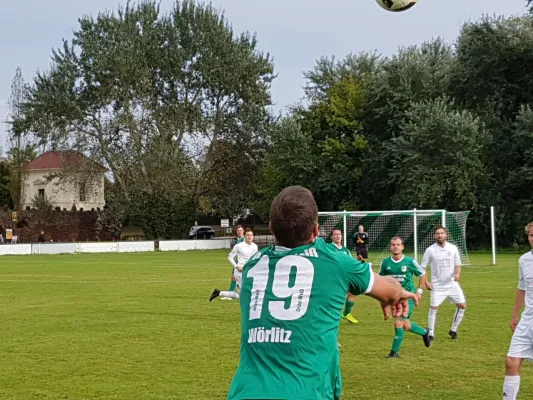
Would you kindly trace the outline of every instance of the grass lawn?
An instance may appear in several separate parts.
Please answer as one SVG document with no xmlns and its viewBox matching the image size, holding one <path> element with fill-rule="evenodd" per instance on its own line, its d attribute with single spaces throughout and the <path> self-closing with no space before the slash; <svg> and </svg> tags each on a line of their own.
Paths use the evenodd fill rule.
<svg viewBox="0 0 533 400">
<path fill-rule="evenodd" d="M 1 320 L 0 371 L 0 399 L 137 399 L 224 400 L 238 362 L 240 329 L 238 301 L 207 301 L 213 287 L 227 288 L 231 272 L 226 251 L 200 252 L 3 257 L 0 272 Z M 496 267 L 490 266 L 490 254 L 469 254 L 473 266 L 464 268 L 461 282 L 469 304 L 456 342 L 447 336 L 455 309 L 446 301 L 438 312 L 436 338 L 429 350 L 424 347 L 420 337 L 407 333 L 399 359 L 384 359 L 390 349 L 393 333 L 393 321 L 383 321 L 378 303 L 366 297 L 358 298 L 353 313 L 360 322 L 358 326 L 341 321 L 340 338 L 343 347 L 341 356 L 344 386 L 343 399 L 373 400 L 380 399 L 500 399 L 505 359 L 511 335 L 508 325 L 517 282 L 517 254 L 501 254 Z M 533 372 L 529 363 L 523 365 L 522 398 L 533 398 Z M 413 315 L 413 320 L 426 326 L 428 295 Z"/>
</svg>

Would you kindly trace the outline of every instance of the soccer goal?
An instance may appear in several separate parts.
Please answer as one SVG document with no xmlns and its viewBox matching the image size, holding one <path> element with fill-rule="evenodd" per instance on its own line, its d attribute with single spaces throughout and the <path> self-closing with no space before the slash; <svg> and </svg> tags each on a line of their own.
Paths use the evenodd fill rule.
<svg viewBox="0 0 533 400">
<path fill-rule="evenodd" d="M 320 236 L 330 243 L 330 235 L 333 228 L 338 228 L 342 230 L 343 234 L 344 245 L 351 250 L 355 250 L 354 236 L 358 231 L 358 226 L 363 224 L 365 232 L 369 235 L 368 249 L 369 253 L 369 261 L 378 264 L 389 255 L 389 244 L 392 237 L 397 236 L 401 237 L 405 243 L 405 254 L 413 256 L 419 263 L 426 248 L 434 243 L 434 234 L 433 230 L 435 226 L 444 226 L 449 230 L 448 241 L 458 247 L 463 265 L 471 265 L 466 248 L 466 222 L 470 211 L 449 212 L 445 210 L 415 210 L 389 211 L 361 211 L 319 212 Z"/>
</svg>

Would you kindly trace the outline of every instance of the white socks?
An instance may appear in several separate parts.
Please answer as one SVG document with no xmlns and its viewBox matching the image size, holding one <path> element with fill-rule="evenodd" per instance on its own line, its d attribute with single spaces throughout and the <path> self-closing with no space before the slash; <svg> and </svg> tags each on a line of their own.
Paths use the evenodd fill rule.
<svg viewBox="0 0 533 400">
<path fill-rule="evenodd" d="M 460 324 L 463 318 L 465 311 L 465 309 L 457 308 L 454 318 L 453 323 L 452 321 L 451 331 L 456 332 L 458 327 Z"/>
<path fill-rule="evenodd" d="M 503 388 L 503 400 L 516 400 L 519 392 L 520 384 L 520 376 L 505 376 Z"/>
<path fill-rule="evenodd" d="M 239 293 L 232 291 L 221 291 L 219 294 L 220 297 L 223 298 L 228 298 L 239 299 Z"/>
<path fill-rule="evenodd" d="M 434 336 L 434 332 L 436 320 L 437 310 L 430 308 L 428 316 L 428 324 L 429 336 Z"/>
</svg>

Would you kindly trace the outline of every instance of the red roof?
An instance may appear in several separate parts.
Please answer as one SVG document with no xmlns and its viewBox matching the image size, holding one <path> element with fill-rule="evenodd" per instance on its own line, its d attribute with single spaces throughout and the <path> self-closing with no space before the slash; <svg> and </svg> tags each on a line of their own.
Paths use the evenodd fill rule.
<svg viewBox="0 0 533 400">
<path fill-rule="evenodd" d="M 68 166 L 83 166 L 83 164 L 90 164 L 93 168 L 96 167 L 106 171 L 106 168 L 100 164 L 93 161 L 81 153 L 74 151 L 50 151 L 44 153 L 24 166 L 24 170 L 28 171 L 33 170 L 44 170 L 61 169 Z"/>
</svg>

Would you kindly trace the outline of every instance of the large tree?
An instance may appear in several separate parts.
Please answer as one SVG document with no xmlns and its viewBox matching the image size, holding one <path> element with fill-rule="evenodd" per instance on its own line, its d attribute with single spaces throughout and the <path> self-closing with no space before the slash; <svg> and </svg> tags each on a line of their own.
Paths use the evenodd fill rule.
<svg viewBox="0 0 533 400">
<path fill-rule="evenodd" d="M 360 198 L 355 190 L 355 185 L 361 177 L 361 154 L 367 143 L 361 132 L 360 120 L 362 113 L 364 93 L 359 79 L 356 75 L 338 80 L 325 91 L 325 96 L 310 97 L 311 103 L 310 107 L 299 107 L 294 110 L 293 115 L 283 120 L 272 133 L 270 147 L 266 165 L 263 169 L 258 188 L 263 204 L 258 206 L 262 214 L 266 214 L 270 202 L 275 195 L 287 185 L 303 185 L 312 190 L 321 210 L 344 208 L 353 208 Z"/>
<path fill-rule="evenodd" d="M 529 116 L 527 105 L 532 105 L 533 91 L 533 74 L 529 73 L 533 64 L 533 50 L 530 45 L 533 40 L 533 18 L 529 16 L 507 18 L 497 17 L 486 17 L 476 22 L 465 24 L 457 41 L 457 58 L 452 74 L 451 84 L 449 93 L 455 97 L 456 104 L 469 110 L 482 118 L 489 132 L 487 139 L 483 144 L 484 168 L 488 183 L 478 188 L 479 196 L 485 200 L 485 209 L 492 205 L 496 206 L 499 219 L 497 226 L 500 245 L 512 245 L 519 236 L 525 219 L 532 217 L 527 206 L 522 200 L 525 189 L 531 199 L 531 189 L 517 183 L 516 176 L 517 170 L 523 174 L 524 158 L 522 150 L 516 144 L 516 138 L 524 136 L 516 131 L 528 126 Z M 487 236 L 488 234 L 488 221 L 485 222 Z M 527 148 L 530 144 L 520 141 Z"/>
<path fill-rule="evenodd" d="M 23 77 L 21 68 L 17 67 L 11 86 L 11 93 L 8 99 L 8 106 L 9 108 L 7 121 L 8 147 L 7 156 L 8 154 L 10 176 L 8 182 L 12 200 L 11 204 L 19 211 L 22 207 L 22 202 L 24 198 L 24 193 L 25 185 L 23 168 L 26 163 L 34 159 L 36 155 L 35 147 L 35 143 L 31 134 L 26 130 L 17 130 L 16 125 L 18 121 L 24 118 L 23 111 L 23 105 L 28 95 L 28 86 Z"/>
<path fill-rule="evenodd" d="M 396 189 L 391 202 L 395 209 L 409 209 L 413 208 L 432 209 L 442 208 L 454 210 L 476 210 L 478 203 L 476 189 L 482 182 L 483 173 L 481 151 L 485 135 L 482 122 L 468 111 L 455 111 L 453 102 L 445 98 L 440 98 L 412 104 L 398 135 L 387 142 L 389 177 L 389 181 Z"/>
<path fill-rule="evenodd" d="M 162 15 L 155 2 L 147 1 L 135 6 L 128 5 L 114 13 L 101 13 L 97 18 L 83 17 L 73 39 L 53 52 L 52 65 L 47 72 L 38 74 L 31 88 L 20 128 L 34 130 L 43 141 L 52 142 L 56 148 L 73 148 L 86 154 L 108 167 L 116 184 L 117 192 L 124 206 L 129 206 L 133 218 L 146 224 L 153 209 L 155 219 L 164 219 L 164 214 L 188 214 L 188 221 L 182 221 L 182 232 L 195 217 L 196 206 L 200 198 L 209 194 L 209 185 L 219 172 L 226 173 L 217 161 L 217 150 L 227 145 L 239 146 L 240 151 L 254 152 L 253 141 L 241 139 L 262 133 L 269 116 L 267 107 L 271 104 L 270 85 L 273 78 L 273 66 L 269 56 L 257 50 L 257 38 L 246 33 L 235 34 L 222 14 L 210 6 L 198 5 L 191 1 L 178 1 L 168 15 Z M 156 228 L 145 226 L 153 232 L 169 232 L 177 228 Z M 164 206 L 152 205 L 157 198 Z"/>
</svg>

